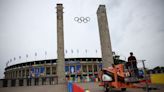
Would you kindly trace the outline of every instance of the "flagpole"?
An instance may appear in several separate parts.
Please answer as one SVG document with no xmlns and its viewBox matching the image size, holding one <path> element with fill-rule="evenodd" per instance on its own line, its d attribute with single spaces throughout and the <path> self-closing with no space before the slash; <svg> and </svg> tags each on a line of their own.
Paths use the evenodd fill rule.
<svg viewBox="0 0 164 92">
<path fill-rule="evenodd" d="M 73 58 L 73 49 L 71 49 L 72 55 Z"/>
<path fill-rule="evenodd" d="M 47 51 L 45 51 L 45 61 L 47 58 L 46 59 Z"/>
<path fill-rule="evenodd" d="M 86 54 L 86 58 L 87 56 L 87 49 L 85 50 Z"/>
<path fill-rule="evenodd" d="M 35 62 L 36 60 L 37 53 L 35 51 Z"/>
<path fill-rule="evenodd" d="M 65 57 L 67 54 L 67 50 L 65 50 Z"/>
<path fill-rule="evenodd" d="M 77 48 L 77 58 L 79 55 L 79 50 Z"/>
<path fill-rule="evenodd" d="M 28 54 L 26 54 L 26 61 L 27 63 Z"/>
</svg>

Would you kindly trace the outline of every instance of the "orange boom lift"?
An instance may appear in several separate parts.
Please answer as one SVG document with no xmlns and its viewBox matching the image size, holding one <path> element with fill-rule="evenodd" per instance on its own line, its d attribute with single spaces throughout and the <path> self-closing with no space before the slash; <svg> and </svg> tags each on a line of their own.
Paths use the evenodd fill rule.
<svg viewBox="0 0 164 92">
<path fill-rule="evenodd" d="M 126 63 L 123 64 L 113 65 L 112 66 L 107 68 L 103 68 L 99 73 L 99 78 L 101 82 L 100 82 L 99 86 L 103 86 L 104 87 L 106 92 L 107 92 L 113 88 L 119 88 L 123 91 L 126 91 L 126 88 L 145 88 L 145 85 L 144 84 L 148 82 L 147 80 L 143 79 L 142 80 L 138 78 L 136 77 L 138 76 L 130 76 L 134 74 L 134 70 L 132 69 L 126 69 L 125 66 Z"/>
</svg>

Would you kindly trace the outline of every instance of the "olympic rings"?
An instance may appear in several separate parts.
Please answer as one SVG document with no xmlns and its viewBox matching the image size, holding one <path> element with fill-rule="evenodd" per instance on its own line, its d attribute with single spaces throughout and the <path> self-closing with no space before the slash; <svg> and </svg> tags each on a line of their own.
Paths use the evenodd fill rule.
<svg viewBox="0 0 164 92">
<path fill-rule="evenodd" d="M 86 23 L 90 21 L 90 18 L 88 17 L 75 17 L 74 20 L 75 21 L 79 23 L 83 23 L 81 22 Z"/>
</svg>

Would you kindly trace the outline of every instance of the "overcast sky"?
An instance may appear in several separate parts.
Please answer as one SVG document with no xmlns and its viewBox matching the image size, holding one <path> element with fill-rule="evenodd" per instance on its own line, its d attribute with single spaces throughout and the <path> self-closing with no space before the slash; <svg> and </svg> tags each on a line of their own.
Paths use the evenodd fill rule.
<svg viewBox="0 0 164 92">
<path fill-rule="evenodd" d="M 6 62 L 12 59 L 12 61 L 9 65 L 28 61 L 48 59 L 55 59 L 57 46 L 56 45 L 57 38 L 56 33 L 56 7 L 55 9 L 57 3 L 63 3 L 64 9 L 64 26 L 65 48 L 68 51 L 65 57 L 101 57 L 100 45 L 97 18 L 96 12 L 99 4 L 105 4 L 107 10 L 108 22 L 110 31 L 112 46 L 112 50 L 121 56 L 122 59 L 127 59 L 131 50 L 138 60 L 145 59 L 146 61 L 146 67 L 151 68 L 157 66 L 164 66 L 164 28 L 164 0 L 0 0 L 0 63 L 0 78 L 3 78 L 3 74 Z M 74 17 L 90 17 L 90 21 L 87 23 L 78 23 L 74 21 Z M 45 57 L 45 50 L 48 53 Z M 38 54 L 35 58 L 35 51 Z M 26 58 L 26 54 L 30 55 Z M 86 54 L 85 49 L 88 49 Z M 96 49 L 99 51 L 96 53 Z M 13 60 L 15 56 L 16 60 Z M 70 51 L 73 50 L 73 53 Z M 76 51 L 79 50 L 79 53 Z M 21 59 L 18 57 L 21 56 Z"/>
</svg>

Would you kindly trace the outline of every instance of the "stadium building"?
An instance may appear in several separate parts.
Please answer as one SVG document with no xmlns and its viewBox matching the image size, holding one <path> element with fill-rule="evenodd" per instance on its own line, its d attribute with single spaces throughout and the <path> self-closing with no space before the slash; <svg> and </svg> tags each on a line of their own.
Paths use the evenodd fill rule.
<svg viewBox="0 0 164 92">
<path fill-rule="evenodd" d="M 5 70 L 4 75 L 5 73 L 5 79 L 3 79 L 3 87 L 6 87 L 10 85 L 11 86 L 23 86 L 42 85 L 53 85 L 58 83 L 57 76 L 56 65 L 57 67 L 57 59 L 48 59 L 50 60 L 45 60 L 33 61 L 21 63 L 16 64 L 6 67 Z M 65 61 L 65 77 L 67 81 L 78 82 L 98 82 L 98 71 L 101 70 L 102 66 L 102 60 L 101 58 L 97 58 L 93 57 L 95 58 L 66 58 Z M 115 60 L 117 64 L 120 63 L 124 62 L 125 61 L 118 59 L 117 62 L 115 57 L 114 62 Z M 10 80 L 10 81 L 6 81 L 6 80 Z M 11 82 L 9 83 L 7 82 Z"/>
<path fill-rule="evenodd" d="M 27 85 L 30 85 L 30 79 L 32 79 L 34 78 L 35 85 L 39 85 L 38 82 L 41 81 L 43 82 L 40 84 L 47 84 L 45 81 L 49 82 L 48 84 L 55 84 L 53 83 L 58 82 L 54 80 L 57 78 L 56 65 L 56 59 L 52 59 L 50 60 L 46 60 L 34 61 L 22 63 L 17 64 L 9 66 L 6 68 L 5 69 L 5 79 L 10 79 L 14 81 L 14 80 L 18 79 L 21 81 L 23 86 L 23 80 L 26 80 Z M 102 68 L 102 62 L 101 58 L 68 58 L 66 59 L 65 60 L 65 70 L 66 80 L 68 80 L 76 82 L 81 82 L 94 81 L 98 81 L 98 70 Z M 50 81 L 47 81 L 48 80 Z"/>
</svg>

